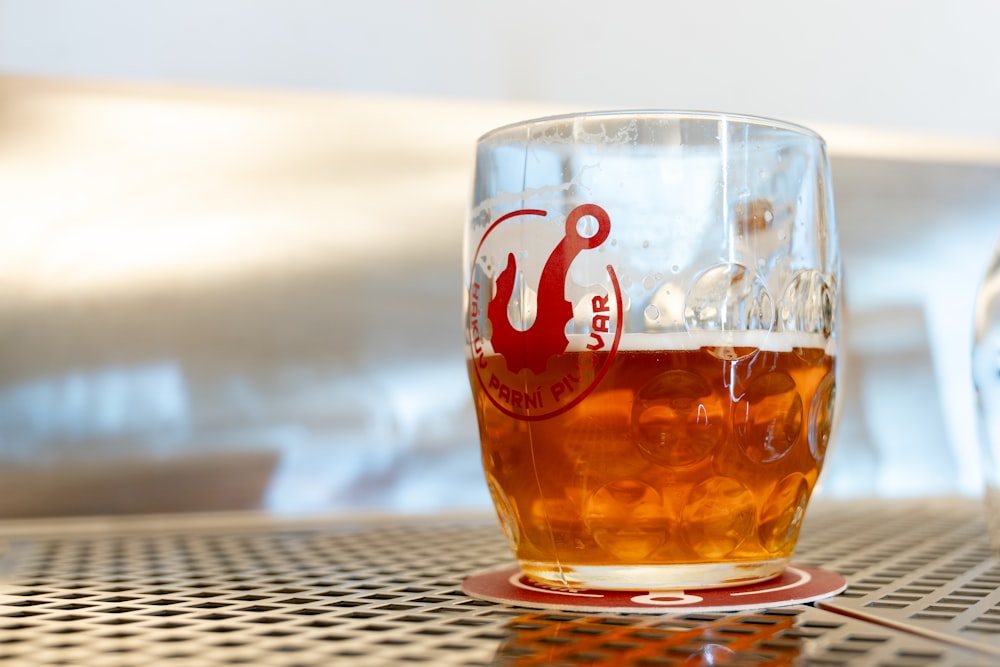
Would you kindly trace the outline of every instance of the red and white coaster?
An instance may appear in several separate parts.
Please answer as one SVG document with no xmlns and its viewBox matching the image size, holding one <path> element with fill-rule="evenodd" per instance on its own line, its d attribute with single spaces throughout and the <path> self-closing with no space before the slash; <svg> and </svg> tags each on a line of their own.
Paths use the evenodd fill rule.
<svg viewBox="0 0 1000 667">
<path fill-rule="evenodd" d="M 564 611 L 659 614 L 664 613 L 716 612 L 742 611 L 808 603 L 838 594 L 846 588 L 847 583 L 843 576 L 831 571 L 808 566 L 790 565 L 777 577 L 764 582 L 737 587 L 686 591 L 626 591 L 592 590 L 564 591 L 547 588 L 534 583 L 514 567 L 491 571 L 471 576 L 463 582 L 463 591 L 472 597 L 526 608 Z"/>
</svg>

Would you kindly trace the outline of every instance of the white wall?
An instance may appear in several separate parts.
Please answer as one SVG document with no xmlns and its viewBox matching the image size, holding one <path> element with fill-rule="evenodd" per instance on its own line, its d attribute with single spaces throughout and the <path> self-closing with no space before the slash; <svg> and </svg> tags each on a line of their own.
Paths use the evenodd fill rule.
<svg viewBox="0 0 1000 667">
<path fill-rule="evenodd" d="M 991 0 L 854 0 L 807 2 L 796 0 L 714 0 L 679 2 L 675 0 L 508 0 L 499 3 L 462 0 L 147 0 L 0 0 L 0 72 L 63 76 L 438 95 L 550 102 L 586 107 L 650 107 L 705 108 L 771 115 L 801 122 L 844 123 L 999 139 L 1000 87 L 996 85 L 1000 54 L 1000 4 Z"/>
<path fill-rule="evenodd" d="M 994 69 L 1000 62 L 1000 4 L 994 0 L 793 2 L 566 0 L 358 0 L 357 6 L 330 0 L 0 0 L 0 74 L 404 94 L 437 98 L 399 104 L 399 97 L 208 94 L 51 85 L 0 77 L 0 189 L 4 205 L 0 283 L 17 287 L 0 300 L 6 354 L 0 354 L 0 455 L 35 462 L 73 451 L 178 454 L 175 477 L 191 473 L 182 454 L 245 445 L 282 458 L 267 501 L 275 508 L 298 512 L 346 502 L 413 506 L 414 498 L 440 504 L 468 502 L 468 484 L 488 503 L 479 472 L 457 329 L 443 312 L 458 312 L 456 232 L 463 214 L 473 137 L 518 105 L 458 104 L 462 97 L 585 107 L 695 107 L 745 111 L 818 125 L 831 141 L 855 364 L 841 448 L 825 482 L 831 495 L 974 492 L 979 483 L 967 366 L 972 290 L 986 261 L 1000 211 L 1000 89 Z M 330 211 L 357 216 L 342 226 L 368 235 L 372 254 L 399 231 L 430 230 L 445 254 L 426 254 L 416 301 L 380 272 L 346 281 L 330 255 L 380 268 L 363 255 L 331 252 Z M 388 312 L 368 311 L 368 304 L 430 303 L 417 356 L 402 348 L 387 365 L 385 339 L 349 328 L 339 328 L 352 366 L 326 368 L 328 319 L 344 314 L 312 307 L 309 289 L 365 284 L 368 299 L 335 294 L 316 301 L 351 305 L 352 321 L 395 334 Z M 882 133 L 828 134 L 831 123 L 970 137 L 985 159 L 967 161 L 969 142 L 914 142 L 885 154 Z M 216 272 L 263 267 L 248 284 L 227 279 L 207 290 L 198 266 Z M 17 482 L 48 502 L 54 496 L 23 472 L 0 466 L 0 489 Z M 86 478 L 97 489 L 110 478 L 142 479 L 133 460 Z M 109 287 L 154 291 L 123 299 L 114 289 L 85 291 L 111 276 Z M 964 146 L 939 164 L 927 159 L 932 146 Z M 246 465 L 263 477 L 270 459 L 251 456 Z M 39 437 L 18 447 L 11 424 Z M 153 387 L 168 398 L 143 413 Z M 52 301 L 51 287 L 76 294 L 45 309 Z M 157 457 L 160 486 L 174 486 Z M 300 273 L 299 250 L 317 260 Z"/>
</svg>

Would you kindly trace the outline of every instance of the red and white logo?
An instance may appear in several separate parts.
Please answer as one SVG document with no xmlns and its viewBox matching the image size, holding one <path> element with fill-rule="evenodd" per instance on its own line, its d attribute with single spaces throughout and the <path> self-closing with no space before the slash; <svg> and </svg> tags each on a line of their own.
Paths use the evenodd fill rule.
<svg viewBox="0 0 1000 667">
<path fill-rule="evenodd" d="M 595 284 L 575 287 L 587 293 L 579 300 L 567 298 L 567 283 L 573 261 L 582 253 L 595 250 L 609 238 L 612 223 L 606 210 L 594 204 L 581 204 L 567 214 L 564 234 L 549 254 L 537 278 L 532 322 L 522 329 L 511 322 L 510 309 L 517 288 L 519 301 L 531 292 L 526 271 L 517 263 L 521 248 L 507 249 L 501 230 L 517 222 L 527 234 L 533 224 L 545 224 L 546 210 L 518 209 L 499 218 L 485 232 L 476 250 L 468 284 L 469 308 L 467 326 L 473 366 L 478 381 L 491 402 L 504 413 L 519 419 L 536 420 L 558 415 L 576 405 L 599 384 L 616 353 L 621 335 L 622 294 L 615 271 L 609 263 Z M 504 268 L 489 278 L 494 260 Z M 594 232 L 585 236 L 584 227 Z"/>
<path fill-rule="evenodd" d="M 595 613 L 652 613 L 731 612 L 811 603 L 838 594 L 846 589 L 847 581 L 840 573 L 804 565 L 789 565 L 778 577 L 762 582 L 725 588 L 697 590 L 624 591 L 583 589 L 570 591 L 550 588 L 533 582 L 516 567 L 499 569 L 470 576 L 463 583 L 463 591 L 473 597 L 501 603 L 532 608 Z"/>
</svg>

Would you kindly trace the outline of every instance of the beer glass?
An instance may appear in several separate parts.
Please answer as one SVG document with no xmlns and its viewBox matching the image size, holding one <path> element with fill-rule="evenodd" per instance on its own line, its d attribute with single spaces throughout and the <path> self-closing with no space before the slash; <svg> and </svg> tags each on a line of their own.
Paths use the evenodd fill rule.
<svg viewBox="0 0 1000 667">
<path fill-rule="evenodd" d="M 478 421 L 485 477 L 502 527 L 523 572 L 538 583 L 562 589 L 672 590 L 732 586 L 777 577 L 788 562 L 825 456 L 834 419 L 840 268 L 829 172 L 823 139 L 809 129 L 773 120 L 730 114 L 653 111 L 589 113 L 531 120 L 490 131 L 478 141 L 473 198 L 464 240 L 466 356 Z"/>
</svg>

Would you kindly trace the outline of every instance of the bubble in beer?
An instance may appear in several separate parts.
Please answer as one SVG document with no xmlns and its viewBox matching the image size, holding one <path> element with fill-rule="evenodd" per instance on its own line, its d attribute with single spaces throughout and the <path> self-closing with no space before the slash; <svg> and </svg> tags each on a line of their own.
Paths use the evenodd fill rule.
<svg viewBox="0 0 1000 667">
<path fill-rule="evenodd" d="M 643 559 L 659 547 L 666 539 L 669 527 L 666 519 L 660 494 L 652 487 L 637 479 L 622 479 L 605 484 L 590 496 L 584 508 L 584 520 L 595 540 L 601 548 L 623 561 L 634 562 Z"/>
<path fill-rule="evenodd" d="M 738 403 L 733 406 L 733 429 L 742 451 L 753 461 L 759 463 L 768 463 L 776 461 L 786 455 L 792 448 L 800 436 L 803 414 L 802 402 L 793 379 L 786 373 L 776 371 L 753 379 Z"/>
<path fill-rule="evenodd" d="M 703 481 L 692 489 L 682 515 L 683 524 L 691 547 L 700 555 L 707 558 L 723 558 L 733 551 L 754 532 L 756 511 L 752 493 L 738 480 L 728 477 L 716 476 Z"/>
<path fill-rule="evenodd" d="M 809 495 L 809 484 L 801 473 L 793 473 L 780 480 L 761 508 L 759 521 L 758 536 L 763 547 L 772 553 L 778 552 L 792 544 L 796 537 L 805 511 Z"/>
<path fill-rule="evenodd" d="M 725 437 L 725 411 L 720 398 L 714 394 L 705 379 L 690 371 L 675 369 L 658 374 L 637 392 L 632 407 L 631 426 L 637 447 L 646 458 L 657 464 L 673 467 L 691 465 L 701 460 L 711 453 Z"/>
<path fill-rule="evenodd" d="M 738 330 L 771 330 L 774 320 L 774 304 L 766 285 L 757 273 L 745 266 L 734 263 L 725 263 L 711 267 L 700 274 L 686 295 L 685 304 L 685 323 L 688 331 L 705 330 L 733 331 Z"/>
<path fill-rule="evenodd" d="M 813 399 L 809 412 L 807 435 L 810 451 L 817 462 L 823 461 L 830 438 L 833 424 L 836 392 L 835 373 L 830 371 L 820 382 Z"/>
</svg>

